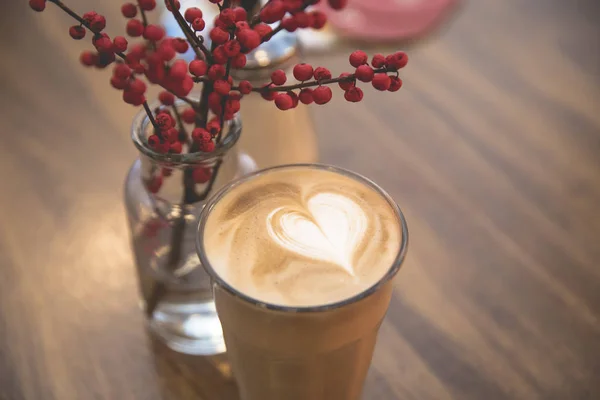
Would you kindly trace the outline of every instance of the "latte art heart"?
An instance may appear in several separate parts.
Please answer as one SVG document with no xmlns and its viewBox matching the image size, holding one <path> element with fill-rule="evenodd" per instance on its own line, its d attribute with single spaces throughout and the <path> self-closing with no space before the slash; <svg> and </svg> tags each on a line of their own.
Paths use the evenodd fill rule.
<svg viewBox="0 0 600 400">
<path fill-rule="evenodd" d="M 320 193 L 309 199 L 307 203 L 307 209 L 304 213 L 288 207 L 278 207 L 267 216 L 267 229 L 272 239 L 281 246 L 290 251 L 311 259 L 320 260 L 338 265 L 351 275 L 355 274 L 352 258 L 365 233 L 367 224 L 367 217 L 361 208 L 350 199 L 342 195 L 330 193 Z"/>
</svg>

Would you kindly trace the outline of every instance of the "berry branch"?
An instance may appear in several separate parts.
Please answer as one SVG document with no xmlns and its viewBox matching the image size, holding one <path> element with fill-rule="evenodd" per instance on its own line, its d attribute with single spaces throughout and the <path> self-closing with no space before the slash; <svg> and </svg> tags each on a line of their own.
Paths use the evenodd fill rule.
<svg viewBox="0 0 600 400">
<path fill-rule="evenodd" d="M 398 71 L 406 66 L 409 58 L 402 51 L 387 55 L 376 54 L 370 58 L 362 50 L 350 53 L 349 62 L 353 69 L 334 78 L 328 69 L 303 63 L 294 66 L 292 73 L 296 82 L 286 85 L 288 74 L 282 70 L 274 70 L 269 81 L 254 86 L 247 80 L 233 81 L 230 70 L 245 68 L 248 54 L 283 30 L 290 32 L 303 28 L 321 29 L 327 21 L 326 15 L 318 10 L 306 10 L 320 0 L 269 0 L 261 9 L 257 0 L 236 1 L 226 0 L 208 0 L 219 7 L 219 13 L 210 32 L 204 32 L 205 24 L 202 11 L 195 7 L 187 8 L 182 16 L 180 0 L 163 0 L 180 27 L 184 37 L 167 37 L 164 28 L 148 22 L 146 13 L 156 8 L 156 0 L 138 0 L 121 5 L 121 13 L 127 19 L 125 30 L 129 38 L 142 38 L 141 42 L 130 45 L 124 36 L 109 37 L 104 31 L 106 24 L 105 17 L 93 11 L 79 15 L 59 0 L 29 0 L 30 8 L 39 12 L 44 10 L 47 2 L 53 3 L 79 23 L 69 28 L 69 35 L 76 40 L 83 39 L 88 31 L 92 33 L 92 43 L 96 51 L 82 51 L 80 58 L 82 65 L 102 69 L 114 63 L 110 84 L 122 92 L 124 102 L 144 108 L 152 127 L 145 132 L 147 146 L 159 154 L 204 153 L 209 157 L 222 142 L 225 128 L 239 111 L 242 98 L 256 92 L 282 110 L 297 108 L 301 104 L 327 104 L 333 97 L 331 86 L 339 86 L 348 102 L 360 102 L 364 94 L 359 85 L 367 83 L 377 90 L 395 92 L 403 86 Z M 210 166 L 184 168 L 179 216 L 172 225 L 167 269 L 176 270 L 181 262 L 183 241 L 185 234 L 187 205 L 205 200 L 211 193 L 222 164 L 220 157 L 216 155 Z M 159 193 L 164 180 L 171 176 L 171 168 L 156 167 L 143 183 L 151 195 Z M 151 316 L 167 290 L 163 282 L 157 282 L 148 300 L 146 312 Z M 161 104 L 153 113 L 146 100 L 146 82 L 163 87 L 158 97 Z M 349 0 L 325 0 L 333 10 L 341 10 Z M 187 97 L 197 83 L 201 83 L 200 100 L 196 101 Z M 187 52 L 191 47 L 197 57 L 189 63 L 177 56 Z M 210 37 L 212 44 L 209 50 L 205 44 L 205 37 Z M 188 107 L 174 104 L 180 98 Z"/>
<path fill-rule="evenodd" d="M 323 79 L 321 80 L 305 81 L 298 84 L 286 86 L 273 86 L 271 85 L 258 88 L 252 88 L 251 91 L 260 93 L 277 92 L 287 92 L 293 90 L 338 83 L 351 82 L 356 82 L 356 74 L 349 74 L 347 75 L 343 75 L 337 78 Z M 387 68 L 373 69 L 374 74 L 382 73 L 397 72 L 395 69 Z M 232 87 L 232 90 L 240 91 L 240 86 L 236 87 Z"/>
<path fill-rule="evenodd" d="M 147 15 L 146 17 L 146 12 L 140 0 L 137 0 L 138 7 L 140 10 L 140 14 L 142 18 L 142 22 L 144 27 L 144 30 L 146 30 L 148 26 Z M 156 50 L 156 43 L 152 41 L 150 42 L 153 49 Z"/>
<path fill-rule="evenodd" d="M 202 59 L 211 60 L 212 57 L 210 51 L 206 48 L 202 42 L 191 29 L 187 22 L 181 14 L 177 5 L 176 0 L 167 0 L 170 10 L 176 21 L 186 37 L 191 46 L 195 52 L 198 59 Z M 204 27 L 203 25 L 201 30 L 201 31 Z M 204 22 L 201 23 L 204 25 Z"/>
</svg>

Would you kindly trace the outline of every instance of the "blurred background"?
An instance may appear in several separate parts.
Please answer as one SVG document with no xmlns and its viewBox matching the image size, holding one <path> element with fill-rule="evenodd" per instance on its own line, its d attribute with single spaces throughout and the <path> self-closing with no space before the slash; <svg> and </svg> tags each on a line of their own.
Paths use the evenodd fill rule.
<svg viewBox="0 0 600 400">
<path fill-rule="evenodd" d="M 600 4 L 595 0 L 478 0 L 451 2 L 420 1 L 439 7 L 417 17 L 415 1 L 372 3 L 373 15 L 337 19 L 320 36 L 302 35 L 305 61 L 329 67 L 334 74 L 350 70 L 347 54 L 358 47 L 370 53 L 406 50 L 411 63 L 401 74 L 405 86 L 395 94 L 366 89 L 363 103 L 349 104 L 337 90 L 330 105 L 311 106 L 321 162 L 341 165 L 372 178 L 393 195 L 407 216 L 411 238 L 409 258 L 395 282 L 397 290 L 383 326 L 364 394 L 367 400 L 421 399 L 600 399 L 600 99 Z M 78 62 L 80 51 L 91 48 L 88 38 L 77 43 L 67 36 L 72 20 L 50 3 L 42 15 L 31 11 L 24 0 L 0 3 L 0 127 L 0 399 L 238 399 L 224 356 L 203 359 L 175 354 L 147 337 L 140 310 L 121 193 L 125 173 L 138 154 L 129 137 L 131 120 L 139 110 L 122 102 L 120 93 L 109 86 L 110 72 L 85 69 Z M 109 32 L 124 33 L 119 0 L 76 0 L 69 4 L 80 13 L 93 9 L 107 16 Z M 376 7 L 395 5 L 405 10 L 392 19 L 378 20 Z M 361 17 L 380 30 L 359 29 Z"/>
</svg>

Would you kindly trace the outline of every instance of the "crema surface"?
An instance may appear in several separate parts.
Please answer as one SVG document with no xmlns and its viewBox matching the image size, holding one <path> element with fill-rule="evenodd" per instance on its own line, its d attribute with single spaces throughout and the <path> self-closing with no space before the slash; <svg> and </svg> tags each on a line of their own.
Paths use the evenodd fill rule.
<svg viewBox="0 0 600 400">
<path fill-rule="evenodd" d="M 313 167 L 292 167 L 271 170 L 254 177 L 231 190 L 217 203 L 207 218 L 204 234 L 204 246 L 207 257 L 216 273 L 232 287 L 248 296 L 267 303 L 295 307 L 325 305 L 353 297 L 377 283 L 390 269 L 399 251 L 402 233 L 396 212 L 381 194 L 365 183 L 337 172 Z"/>
</svg>

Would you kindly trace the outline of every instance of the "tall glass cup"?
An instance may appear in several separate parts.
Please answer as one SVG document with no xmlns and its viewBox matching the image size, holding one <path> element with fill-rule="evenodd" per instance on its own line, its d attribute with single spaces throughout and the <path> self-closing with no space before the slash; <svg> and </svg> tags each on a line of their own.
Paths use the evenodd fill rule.
<svg viewBox="0 0 600 400">
<path fill-rule="evenodd" d="M 275 167 L 257 172 L 232 183 L 213 196 L 201 213 L 197 239 L 197 248 L 202 264 L 213 279 L 213 288 L 217 311 L 222 325 L 227 351 L 242 400 L 356 400 L 360 398 L 365 378 L 370 365 L 379 328 L 386 313 L 392 294 L 392 279 L 400 268 L 407 250 L 408 236 L 406 221 L 400 209 L 387 193 L 370 180 L 352 172 L 335 167 L 316 164 L 306 164 Z M 394 210 L 401 233 L 401 241 L 396 258 L 378 282 L 366 290 L 352 297 L 336 303 L 309 307 L 289 307 L 265 303 L 252 298 L 232 286 L 222 279 L 212 267 L 204 246 L 204 237 L 210 233 L 205 231 L 207 219 L 220 200 L 234 188 L 263 174 L 267 174 L 280 168 L 306 168 L 325 169 L 351 178 L 373 189 L 381 195 Z"/>
</svg>

